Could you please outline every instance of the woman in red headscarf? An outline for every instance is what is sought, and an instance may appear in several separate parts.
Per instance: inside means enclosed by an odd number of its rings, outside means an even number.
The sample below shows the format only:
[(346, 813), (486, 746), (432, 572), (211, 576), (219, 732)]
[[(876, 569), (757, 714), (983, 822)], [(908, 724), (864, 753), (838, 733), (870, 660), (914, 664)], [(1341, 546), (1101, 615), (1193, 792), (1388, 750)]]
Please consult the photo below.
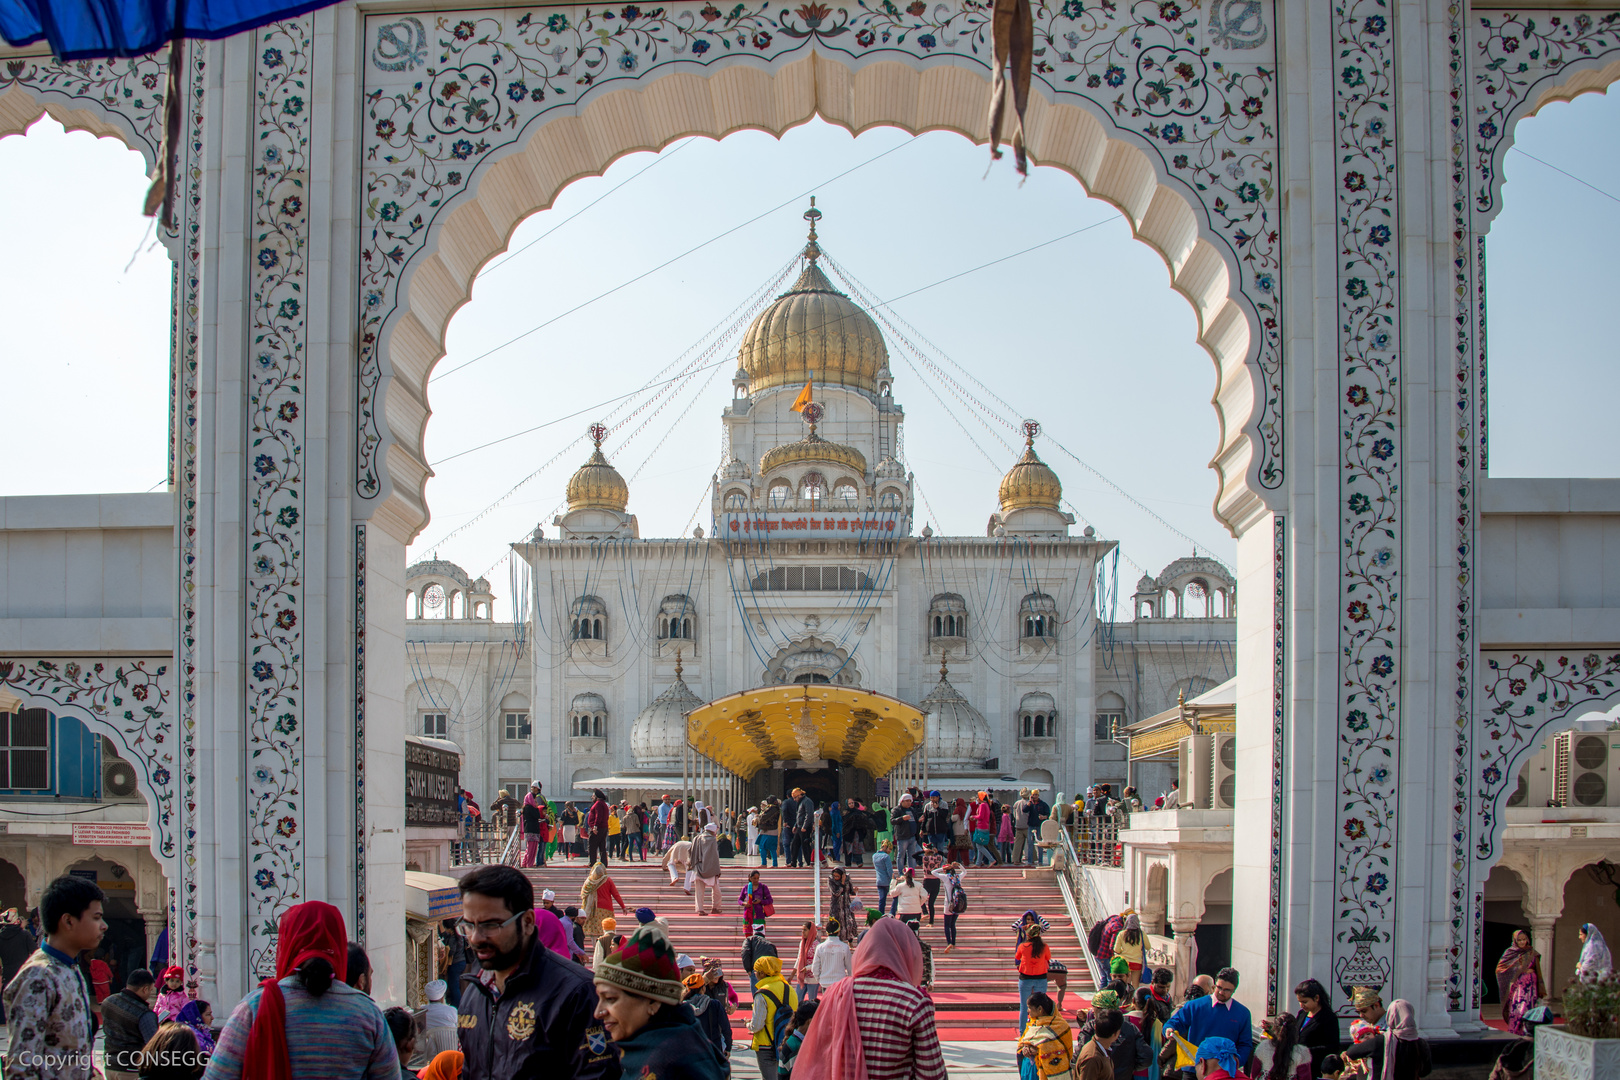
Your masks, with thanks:
[(381, 1011), (368, 996), (344, 983), (348, 954), (345, 924), (337, 907), (313, 900), (293, 907), (281, 917), (277, 940), (276, 976), (265, 980), (233, 1010), (215, 1047), (206, 1075), (211, 1080), (399, 1080), (397, 1048)]
[(937, 1032), (932, 1001), (918, 988), (923, 979), (923, 956), (912, 928), (892, 917), (882, 917), (868, 929), (855, 953), (852, 977), (836, 981), (825, 992), (793, 1068), (795, 1080), (946, 1080), (947, 1074)]

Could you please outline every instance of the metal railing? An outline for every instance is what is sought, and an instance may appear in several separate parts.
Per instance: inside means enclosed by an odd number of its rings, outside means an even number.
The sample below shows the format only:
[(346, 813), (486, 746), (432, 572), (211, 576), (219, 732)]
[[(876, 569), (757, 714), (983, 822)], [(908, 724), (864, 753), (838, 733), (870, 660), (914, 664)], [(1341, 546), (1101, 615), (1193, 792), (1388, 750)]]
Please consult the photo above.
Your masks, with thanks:
[(1118, 868), (1123, 866), (1123, 846), (1119, 839), (1120, 823), (1111, 818), (1099, 818), (1087, 816), (1077, 816), (1064, 834), (1070, 840), (1076, 861), (1082, 864)]
[[(503, 826), (490, 822), (479, 822), (469, 828), (464, 827), (462, 835), (452, 843), (452, 865), (483, 865), (502, 857), (503, 848), (511, 847), (512, 842)], [(512, 836), (516, 837), (518, 830), (512, 829)]]
[(1091, 925), (1108, 918), (1102, 899), (1078, 858), (1075, 846), (1069, 833), (1066, 829), (1063, 833), (1063, 846), (1053, 863), (1071, 920), (1076, 928), (1082, 953), (1088, 968), (1094, 988), (1106, 985), (1101, 964), (1091, 952), (1088, 945), (1088, 935)]

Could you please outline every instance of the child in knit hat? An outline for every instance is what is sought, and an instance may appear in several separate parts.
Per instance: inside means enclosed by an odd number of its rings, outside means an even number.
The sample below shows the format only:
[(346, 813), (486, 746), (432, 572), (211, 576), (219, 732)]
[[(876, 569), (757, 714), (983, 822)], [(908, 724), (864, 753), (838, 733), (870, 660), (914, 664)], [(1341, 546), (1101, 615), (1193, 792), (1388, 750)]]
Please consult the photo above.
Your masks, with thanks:
[(676, 956), (664, 927), (657, 920), (642, 925), (604, 959), (593, 974), (599, 1002), (595, 1013), (621, 1056), (621, 1073), (632, 1077), (655, 1076), (662, 1080), (723, 1080), (727, 1069), (715, 1046), (703, 1032), (691, 1007), (682, 1003), (685, 993)]

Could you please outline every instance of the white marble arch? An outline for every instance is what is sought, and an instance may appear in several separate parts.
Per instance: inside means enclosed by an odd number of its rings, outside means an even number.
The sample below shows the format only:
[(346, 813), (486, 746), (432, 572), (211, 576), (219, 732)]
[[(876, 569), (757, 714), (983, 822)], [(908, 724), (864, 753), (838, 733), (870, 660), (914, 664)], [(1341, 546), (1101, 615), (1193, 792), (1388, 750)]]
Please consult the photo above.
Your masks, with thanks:
[[(987, 139), (988, 72), (980, 61), (943, 51), (936, 57), (908, 56), (891, 48), (882, 58), (849, 56), (807, 45), (784, 57), (731, 56), (700, 68), (678, 63), (649, 70), (624, 89), (608, 89), (577, 108), (528, 120), (521, 137), (466, 162), (466, 181), (437, 208), (418, 251), (408, 246), (398, 279), (383, 284), (376, 299), (362, 279), (362, 310), (375, 305), (390, 313), (377, 322), (380, 370), (371, 376), (362, 355), (362, 397), (372, 378), (378, 379), (376, 412), (387, 419), (379, 433), (380, 452), (363, 450), (360, 490), (378, 504), (373, 520), (414, 540), (428, 520), (423, 439), (429, 414), (427, 382), (444, 351), (449, 320), (468, 299), (478, 270), (503, 251), (518, 223), (550, 206), (569, 181), (602, 174), (617, 158), (699, 134), (719, 139), (738, 130), (761, 130), (778, 136), (816, 116), (857, 134), (878, 125), (912, 132), (953, 131), (981, 144)], [(1194, 306), (1199, 340), (1215, 362), (1218, 443), (1210, 463), (1220, 479), (1214, 513), (1235, 536), (1276, 507), (1284, 464), (1279, 434), (1281, 397), (1256, 312), (1275, 303), (1271, 292), (1248, 283), (1230, 238), (1210, 227), (1211, 212), (1188, 182), (1166, 167), (1159, 143), (1116, 118), (1106, 104), (1066, 87), (1058, 94), (1038, 79), (1028, 116), (1030, 156), (1041, 165), (1060, 168), (1081, 182), (1085, 194), (1119, 208), (1137, 237), (1164, 258), (1172, 287)], [(368, 92), (386, 96), (400, 76), (379, 75), (373, 63), (366, 68)], [(395, 33), (389, 16), (373, 16), (367, 33)], [(374, 453), (382, 463), (375, 477), (363, 465)], [(1206, 189), (1201, 198), (1214, 203), (1223, 192)], [(367, 166), (371, 178), (389, 175), (385, 169)], [(365, 238), (362, 224), (362, 251), (380, 247)], [(671, 4), (674, 13), (701, 5)]]

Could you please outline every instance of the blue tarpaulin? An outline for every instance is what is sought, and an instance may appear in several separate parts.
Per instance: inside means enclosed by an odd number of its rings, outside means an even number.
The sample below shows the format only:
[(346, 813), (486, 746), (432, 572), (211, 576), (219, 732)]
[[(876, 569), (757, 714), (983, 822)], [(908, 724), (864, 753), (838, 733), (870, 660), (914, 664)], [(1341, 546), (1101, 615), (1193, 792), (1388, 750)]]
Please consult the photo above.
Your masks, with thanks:
[(64, 60), (138, 56), (157, 50), (176, 38), (218, 39), (327, 6), (336, 0), (124, 0), (0, 0), (0, 37), (14, 47), (47, 40), (55, 56)]

